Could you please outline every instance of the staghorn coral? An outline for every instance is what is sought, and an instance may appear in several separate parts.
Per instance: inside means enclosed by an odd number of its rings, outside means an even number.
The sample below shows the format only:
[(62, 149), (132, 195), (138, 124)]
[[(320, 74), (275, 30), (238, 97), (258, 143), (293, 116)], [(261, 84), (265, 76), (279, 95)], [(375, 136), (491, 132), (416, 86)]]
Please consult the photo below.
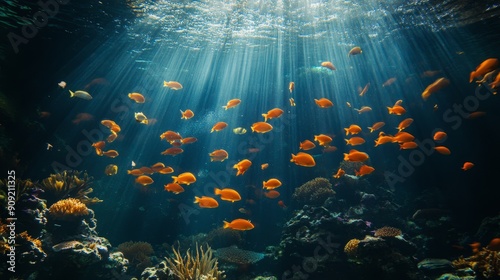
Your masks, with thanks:
[(344, 248), (344, 252), (349, 256), (352, 257), (356, 255), (357, 253), (358, 246), (360, 242), (360, 240), (355, 238), (348, 241)]
[(123, 253), (124, 257), (127, 258), (131, 265), (135, 266), (138, 270), (142, 270), (151, 265), (150, 254), (151, 256), (154, 252), (153, 248), (151, 244), (147, 242), (138, 242), (128, 241), (118, 245), (117, 250)]
[(52, 205), (49, 209), (49, 213), (51, 217), (57, 220), (64, 220), (68, 221), (77, 220), (84, 216), (89, 215), (89, 210), (86, 205), (77, 199), (71, 198), (67, 198), (69, 199), (64, 199), (57, 202)]
[(65, 171), (51, 175), (43, 180), (40, 186), (45, 192), (44, 196), (48, 201), (50, 203), (65, 198), (76, 198), (86, 204), (101, 202), (103, 201), (95, 197), (90, 199), (88, 195), (94, 191), (90, 186), (92, 178), (86, 172), (82, 174), (82, 172), (65, 170)]
[(243, 265), (247, 265), (255, 263), (263, 259), (265, 254), (256, 252), (245, 250), (240, 249), (235, 246), (230, 247), (222, 248), (215, 250), (215, 256), (219, 259), (229, 262)]
[(166, 259), (168, 268), (174, 276), (174, 279), (179, 280), (217, 280), (225, 278), (224, 272), (218, 270), (218, 259), (213, 257), (211, 248), (207, 245), (206, 251), (200, 246), (196, 245), (196, 256), (191, 255), (189, 248), (184, 259), (181, 255), (179, 251), (172, 247), (174, 256), (175, 257)]
[(395, 237), (401, 235), (402, 235), (402, 231), (400, 229), (392, 227), (385, 226), (383, 227), (378, 229), (374, 232), (374, 236), (377, 237)]
[(293, 199), (301, 206), (306, 205), (322, 205), (326, 199), (334, 195), (335, 195), (335, 191), (331, 188), (332, 186), (328, 179), (319, 177), (305, 183), (299, 187), (294, 190)]
[(456, 260), (452, 261), (452, 264), (456, 269), (469, 268), (473, 269), (475, 272), (483, 276), (484, 278), (489, 279), (496, 278), (500, 276), (500, 252), (496, 251), (489, 250), (484, 248), (477, 253), (467, 258), (460, 257)]

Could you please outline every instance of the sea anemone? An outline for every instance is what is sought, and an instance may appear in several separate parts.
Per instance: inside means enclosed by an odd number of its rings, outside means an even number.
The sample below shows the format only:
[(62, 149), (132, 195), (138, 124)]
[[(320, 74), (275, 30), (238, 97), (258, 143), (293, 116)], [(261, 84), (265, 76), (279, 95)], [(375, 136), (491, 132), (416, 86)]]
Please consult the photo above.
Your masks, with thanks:
[(72, 198), (60, 200), (52, 205), (49, 209), (49, 213), (51, 217), (57, 220), (65, 220), (69, 221), (78, 219), (89, 214), (89, 210), (86, 205), (79, 200)]

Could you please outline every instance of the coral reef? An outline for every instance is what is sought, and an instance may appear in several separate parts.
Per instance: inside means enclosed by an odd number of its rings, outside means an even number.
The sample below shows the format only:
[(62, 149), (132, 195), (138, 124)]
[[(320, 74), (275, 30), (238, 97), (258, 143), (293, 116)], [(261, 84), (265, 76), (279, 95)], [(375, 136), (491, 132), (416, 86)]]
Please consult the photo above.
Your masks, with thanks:
[(349, 256), (356, 256), (357, 252), (358, 244), (359, 246), (360, 240), (355, 238), (348, 241), (344, 248), (344, 252)]
[(295, 189), (292, 197), (299, 207), (306, 205), (322, 205), (326, 199), (336, 194), (332, 187), (332, 186), (328, 179), (320, 177), (318, 177), (303, 184), (299, 187)]
[(400, 229), (392, 227), (386, 226), (375, 230), (374, 235), (376, 237), (395, 237), (401, 235), (402, 235), (402, 231)]
[(54, 202), (64, 198), (76, 198), (86, 204), (91, 204), (103, 201), (95, 197), (90, 199), (88, 195), (94, 191), (90, 186), (93, 178), (89, 176), (86, 172), (82, 174), (80, 171), (71, 171), (65, 170), (59, 173), (53, 174), (42, 180), (40, 186), (45, 192), (43, 196), (49, 203), (54, 203)]
[(214, 251), (214, 256), (223, 261), (224, 261), (241, 265), (247, 265), (255, 263), (263, 259), (265, 254), (256, 252), (240, 249), (235, 246), (230, 246), (232, 247), (220, 248)]
[(180, 252), (174, 248), (173, 249), (174, 257), (166, 260), (168, 269), (170, 270), (176, 280), (214, 280), (225, 279), (224, 273), (223, 271), (219, 271), (217, 258), (213, 257), (212, 249), (208, 245), (205, 251), (202, 246), (196, 245), (196, 255), (192, 255), (188, 249), (184, 258), (182, 257)]
[(136, 242), (128, 241), (118, 245), (117, 250), (123, 253), (123, 254), (128, 260), (131, 266), (134, 267), (138, 271), (142, 271), (147, 267), (152, 265), (150, 257), (154, 252), (153, 248), (151, 244), (147, 242)]
[(361, 166), (366, 164), (369, 165), (371, 165), (367, 162), (363, 162), (345, 161), (345, 160), (340, 163), (339, 168), (340, 168), (346, 172), (346, 173), (351, 175), (355, 174), (355, 171), (360, 169)]
[(492, 279), (500, 277), (500, 251), (495, 251), (489, 250), (486, 248), (482, 248), (479, 252), (469, 257), (465, 258), (461, 257), (451, 262), (456, 269), (470, 268), (474, 270), (478, 275), (480, 275), (486, 279)]
[(83, 218), (81, 217), (89, 214), (89, 210), (86, 205), (81, 202), (77, 199), (71, 198), (67, 198), (69, 199), (64, 199), (57, 202), (50, 206), (49, 211), (50, 217), (57, 220), (64, 220), (68, 221), (77, 220)]
[(208, 243), (212, 248), (216, 248), (227, 247), (234, 245), (240, 245), (242, 242), (241, 232), (221, 227), (211, 230), (206, 236), (203, 243)]

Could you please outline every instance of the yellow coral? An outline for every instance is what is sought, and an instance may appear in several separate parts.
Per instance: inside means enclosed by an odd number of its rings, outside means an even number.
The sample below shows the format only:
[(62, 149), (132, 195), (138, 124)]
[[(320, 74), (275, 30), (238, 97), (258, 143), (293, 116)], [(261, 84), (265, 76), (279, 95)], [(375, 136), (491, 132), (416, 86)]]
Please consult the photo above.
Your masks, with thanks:
[(26, 241), (31, 242), (41, 251), (43, 251), (42, 247), (42, 243), (40, 239), (31, 237), (28, 233), (29, 232), (25, 231), (19, 234), (19, 237), (26, 240)]
[(335, 191), (330, 187), (332, 186), (328, 179), (319, 177), (305, 183), (299, 187), (294, 190), (293, 199), (297, 201), (301, 206), (306, 204), (311, 205), (322, 205), (327, 198), (335, 195)]
[(54, 219), (63, 220), (73, 220), (78, 218), (89, 214), (89, 210), (86, 205), (81, 202), (80, 200), (72, 198), (60, 200), (52, 205), (49, 209), (49, 213)]
[(176, 280), (196, 280), (200, 279), (213, 280), (218, 280), (226, 278), (222, 271), (218, 271), (218, 259), (213, 257), (211, 248), (208, 244), (205, 252), (201, 246), (196, 245), (196, 256), (191, 255), (190, 250), (187, 250), (186, 255), (183, 259), (179, 251), (173, 248), (174, 258), (167, 258), (167, 265), (174, 275)]
[(93, 190), (90, 186), (92, 178), (86, 173), (81, 174), (79, 171), (65, 171), (53, 174), (42, 180), (41, 188), (45, 190), (45, 198), (52, 201), (60, 199), (63, 197), (71, 197), (79, 199), (82, 202), (86, 204), (101, 202), (103, 201), (96, 198), (89, 198), (88, 196)]
[(474, 255), (467, 258), (460, 257), (459, 259), (452, 261), (452, 265), (457, 269), (469, 267), (475, 271), (476, 273), (481, 274), (484, 278), (488, 279), (495, 278), (500, 276), (500, 252), (496, 251), (489, 250), (486, 248), (484, 248)]
[(358, 246), (360, 242), (360, 240), (358, 239), (352, 239), (348, 241), (344, 248), (344, 252), (349, 256), (355, 256), (357, 253)]

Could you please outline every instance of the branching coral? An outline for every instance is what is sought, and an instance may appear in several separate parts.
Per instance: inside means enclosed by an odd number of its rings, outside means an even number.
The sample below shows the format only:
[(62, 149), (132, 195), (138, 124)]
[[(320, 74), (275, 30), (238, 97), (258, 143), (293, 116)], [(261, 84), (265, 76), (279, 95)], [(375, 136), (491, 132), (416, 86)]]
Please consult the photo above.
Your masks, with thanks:
[(29, 232), (25, 231), (17, 235), (20, 237), (20, 238), (25, 240), (28, 242), (30, 242), (35, 246), (41, 251), (43, 251), (42, 247), (42, 243), (40, 239), (31, 237), (28, 233)]
[(138, 270), (142, 270), (151, 265), (151, 261), (149, 256), (153, 254), (154, 252), (153, 248), (151, 244), (147, 242), (138, 242), (128, 241), (118, 245), (117, 250), (123, 253), (124, 257), (128, 259), (131, 264), (135, 266)]
[(358, 246), (360, 242), (360, 240), (358, 239), (352, 239), (348, 241), (344, 248), (344, 251), (347, 255), (351, 257), (356, 255), (357, 253)]
[[(22, 179), (18, 179), (15, 183), (15, 197), (16, 201), (18, 201), (22, 194), (29, 192), (29, 190), (36, 188), (35, 184), (29, 179), (26, 180)], [(1, 179), (0, 182), (0, 188), (2, 192), (2, 196), (5, 200), (6, 202), (7, 196), (4, 192), (4, 190), (7, 191), (8, 187), (8, 181), (5, 179)]]
[(302, 206), (307, 204), (310, 205), (322, 205), (326, 199), (334, 195), (335, 195), (335, 191), (331, 188), (332, 186), (328, 179), (319, 177), (305, 183), (299, 187), (294, 190), (293, 198), (298, 204)]
[(375, 237), (395, 237), (401, 235), (402, 235), (402, 231), (400, 229), (392, 227), (385, 226), (385, 227), (380, 228), (375, 231), (374, 234)]
[(500, 276), (500, 252), (489, 250), (484, 248), (474, 255), (467, 258), (460, 257), (459, 259), (452, 261), (452, 265), (457, 269), (466, 268), (468, 267), (473, 269), (476, 273), (481, 274), (484, 278), (489, 279), (496, 278)]
[(181, 255), (179, 251), (174, 248), (173, 249), (174, 258), (167, 258), (167, 265), (176, 280), (199, 280), (203, 279), (208, 280), (217, 280), (225, 278), (224, 272), (218, 270), (218, 263), (217, 258), (214, 258), (210, 246), (207, 245), (206, 251), (201, 246), (196, 245), (196, 256), (191, 255), (189, 248), (184, 259)]
[(93, 190), (90, 186), (92, 178), (86, 173), (80, 174), (83, 172), (75, 171), (68, 171), (66, 170), (60, 173), (52, 174), (47, 178), (42, 180), (41, 187), (45, 192), (44, 198), (45, 198), (50, 202), (56, 201), (63, 198), (76, 198), (86, 204), (94, 203), (103, 201), (95, 197), (90, 199), (88, 196)]
[(70, 198), (68, 199), (64, 199), (57, 202), (50, 206), (49, 211), (50, 216), (55, 219), (60, 220), (64, 220), (69, 221), (78, 219), (83, 216), (89, 215), (89, 210), (86, 205), (77, 199)]

